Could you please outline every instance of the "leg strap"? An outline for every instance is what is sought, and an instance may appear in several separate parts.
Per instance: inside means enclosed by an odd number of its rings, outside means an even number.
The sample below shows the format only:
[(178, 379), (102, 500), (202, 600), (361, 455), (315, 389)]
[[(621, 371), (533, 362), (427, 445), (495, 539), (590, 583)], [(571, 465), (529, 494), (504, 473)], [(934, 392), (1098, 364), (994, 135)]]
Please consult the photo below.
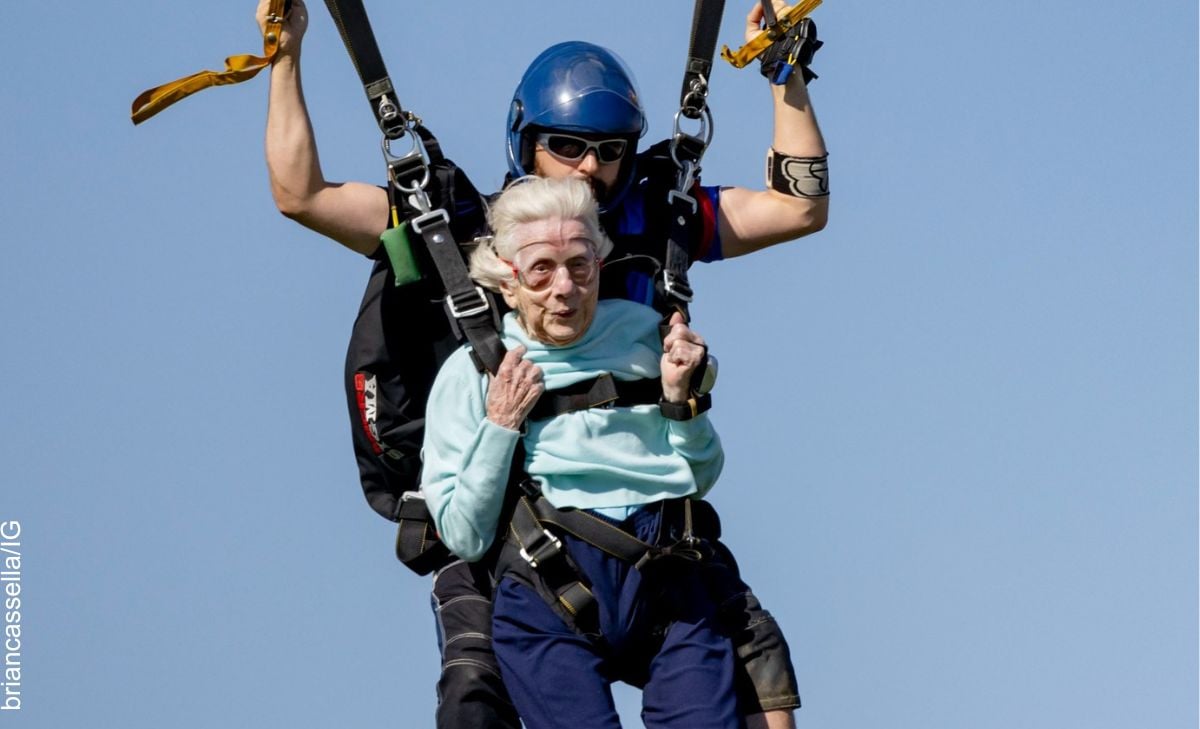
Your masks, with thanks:
[(680, 538), (663, 547), (642, 541), (616, 526), (585, 511), (571, 508), (557, 510), (528, 481), (523, 487), (527, 492), (517, 502), (497, 567), (496, 580), (508, 573), (539, 592), (567, 624), (581, 634), (596, 638), (600, 635), (598, 608), (588, 582), (571, 559), (556, 531), (569, 534), (641, 570), (659, 560), (682, 559), (692, 562), (703, 561), (712, 555), (707, 543), (693, 534), (692, 499), (683, 498), (662, 502), (658, 508), (664, 509), (663, 533), (679, 532)]

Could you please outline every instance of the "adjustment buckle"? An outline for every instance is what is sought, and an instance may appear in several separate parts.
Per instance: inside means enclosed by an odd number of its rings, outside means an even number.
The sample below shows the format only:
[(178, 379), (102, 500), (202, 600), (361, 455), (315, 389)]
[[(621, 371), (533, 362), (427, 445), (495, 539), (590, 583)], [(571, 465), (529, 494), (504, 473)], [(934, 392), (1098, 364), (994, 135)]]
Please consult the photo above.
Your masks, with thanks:
[[(419, 235), (423, 235), (425, 229), (428, 224), (439, 221), (449, 226), (449, 217), (447, 212), (443, 209), (439, 208), (425, 213), (410, 220), (408, 225)], [(435, 243), (443, 242), (435, 239)]]
[(542, 534), (538, 536), (537, 542), (529, 548), (521, 548), (518, 553), (533, 569), (537, 569), (543, 560), (557, 556), (561, 551), (563, 546), (561, 540), (547, 529), (542, 528)]
[(455, 319), (461, 319), (485, 312), (490, 308), (490, 304), (481, 286), (476, 286), (470, 291), (460, 292), (456, 294), (448, 294), (445, 299), (446, 306), (451, 314)]
[[(693, 215), (697, 213), (697, 202), (694, 197), (679, 190), (671, 189), (668, 194), (668, 201), (673, 207), (677, 200), (689, 206)], [(690, 173), (686, 173), (685, 183), (689, 189), (693, 177)], [(687, 221), (678, 221), (682, 225)]]
[(686, 303), (691, 303), (693, 299), (693, 291), (685, 278), (676, 274), (669, 270), (665, 269), (661, 272), (662, 291), (665, 295)]

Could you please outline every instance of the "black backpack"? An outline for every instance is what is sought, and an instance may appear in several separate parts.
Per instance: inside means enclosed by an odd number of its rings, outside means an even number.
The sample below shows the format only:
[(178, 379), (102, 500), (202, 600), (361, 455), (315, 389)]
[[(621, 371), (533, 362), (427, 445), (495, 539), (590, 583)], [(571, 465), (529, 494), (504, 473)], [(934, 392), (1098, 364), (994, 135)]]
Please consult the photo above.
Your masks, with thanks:
[[(444, 303), (445, 291), (429, 253), (422, 244), (410, 246), (422, 275), (420, 280), (397, 286), (395, 267), (381, 244), (353, 327), (345, 364), (345, 385), (355, 454), (364, 495), (372, 508), (384, 518), (400, 523), (401, 535), (397, 545), (398, 557), (421, 575), (449, 560), (449, 553), (441, 546), (418, 493), (425, 407), (432, 384), (443, 361), (462, 344), (451, 327)], [(485, 201), (461, 169), (440, 154), (436, 141), (425, 129), (418, 129), (429, 151), (431, 179), (426, 191), (434, 208), (446, 210), (454, 240), (467, 245), (487, 230)], [(402, 200), (396, 200), (402, 222), (419, 213)], [(409, 543), (417, 545), (414, 555), (402, 547)], [(488, 293), (493, 313), (498, 302)]]

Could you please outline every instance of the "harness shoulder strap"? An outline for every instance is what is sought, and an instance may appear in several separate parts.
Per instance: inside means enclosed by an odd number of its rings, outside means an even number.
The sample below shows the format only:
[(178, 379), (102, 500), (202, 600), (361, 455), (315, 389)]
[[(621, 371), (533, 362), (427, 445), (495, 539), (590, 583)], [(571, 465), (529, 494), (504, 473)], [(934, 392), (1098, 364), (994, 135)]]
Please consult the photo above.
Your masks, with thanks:
[(572, 412), (601, 407), (626, 407), (641, 404), (657, 404), (662, 396), (661, 380), (654, 378), (643, 378), (628, 381), (615, 379), (609, 372), (569, 386), (545, 391), (526, 418), (530, 420), (541, 420)]
[[(675, 117), (670, 149), (671, 157), (678, 169), (676, 186), (668, 192), (666, 203), (670, 209), (671, 222), (667, 239), (662, 271), (656, 283), (656, 290), (665, 310), (678, 310), (686, 320), (690, 319), (688, 308), (693, 298), (693, 292), (688, 280), (687, 269), (690, 262), (687, 254), (688, 220), (697, 213), (698, 203), (691, 195), (692, 186), (698, 180), (701, 168), (700, 161), (712, 137), (712, 118), (707, 105), (708, 83), (725, 0), (696, 0), (691, 36), (681, 95), (680, 108)], [(699, 121), (700, 129), (692, 135), (681, 130), (681, 117)]]
[(377, 123), (387, 139), (398, 139), (406, 133), (406, 119), (397, 99), (364, 7), (361, 0), (326, 0), (326, 5), (344, 43), (361, 81)]
[[(444, 199), (441, 207), (433, 208), (427, 188), (433, 178), (432, 168), (445, 161), (435, 137), (410, 113), (402, 110), (389, 77), (361, 0), (326, 0), (326, 4), (337, 26), (362, 83), (373, 113), (384, 137), (383, 149), (388, 168), (389, 190), (393, 211), (402, 206), (408, 213), (407, 221), (411, 230), (422, 243), (437, 271), (446, 294), (443, 305), (455, 336), (470, 343), (477, 367), (495, 373), (506, 352), (498, 334), (500, 322), (494, 298), (470, 279), (462, 251), (451, 230), (451, 223)], [(407, 135), (413, 146), (407, 154), (392, 155), (390, 143)]]

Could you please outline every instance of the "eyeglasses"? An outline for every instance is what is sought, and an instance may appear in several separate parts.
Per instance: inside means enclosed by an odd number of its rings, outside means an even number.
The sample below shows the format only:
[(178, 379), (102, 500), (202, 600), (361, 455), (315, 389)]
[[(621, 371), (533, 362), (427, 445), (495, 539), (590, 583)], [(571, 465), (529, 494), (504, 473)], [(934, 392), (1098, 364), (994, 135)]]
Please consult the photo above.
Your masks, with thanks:
[(547, 259), (539, 259), (520, 269), (513, 261), (499, 259), (511, 267), (513, 274), (523, 287), (535, 292), (545, 290), (555, 281), (559, 268), (565, 269), (572, 282), (579, 286), (589, 285), (595, 280), (597, 272), (603, 261), (591, 253), (580, 256), (576, 256), (562, 263)]
[(628, 140), (619, 138), (600, 140), (590, 140), (566, 134), (551, 132), (537, 134), (536, 142), (551, 155), (561, 161), (569, 163), (577, 162), (583, 159), (589, 151), (595, 151), (598, 162), (605, 164), (615, 163), (622, 159), (628, 146)]

